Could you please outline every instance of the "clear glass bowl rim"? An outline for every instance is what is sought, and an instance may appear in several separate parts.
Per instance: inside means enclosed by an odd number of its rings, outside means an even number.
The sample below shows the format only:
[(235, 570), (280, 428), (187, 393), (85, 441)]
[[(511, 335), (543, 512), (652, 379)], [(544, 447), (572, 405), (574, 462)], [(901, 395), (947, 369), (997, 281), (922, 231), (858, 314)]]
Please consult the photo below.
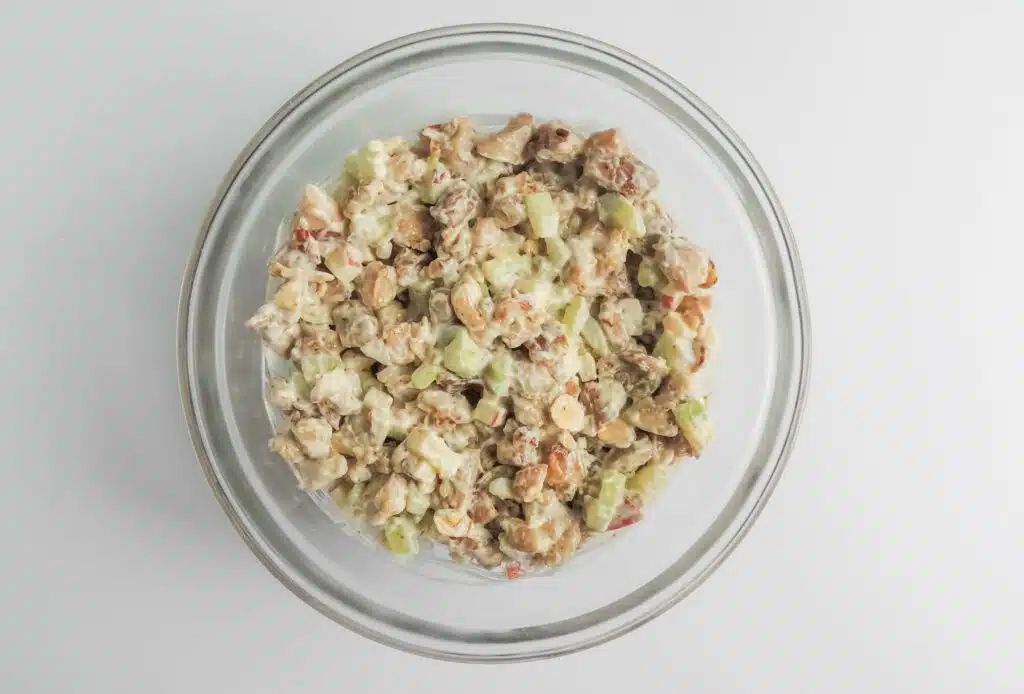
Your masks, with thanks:
[[(177, 324), (177, 359), (183, 411), (196, 455), (213, 493), (241, 537), (265, 567), (300, 599), (332, 620), (379, 643), (421, 655), (448, 660), (479, 662), (509, 662), (554, 657), (593, 647), (629, 632), (668, 610), (702, 584), (742, 540), (763, 509), (780, 478), (795, 441), (806, 400), (810, 367), (810, 317), (802, 270), (796, 245), (782, 206), (761, 167), (737, 135), (707, 104), (669, 75), (631, 53), (589, 37), (561, 30), (525, 24), (490, 23), (446, 26), (409, 34), (374, 46), (333, 67), (295, 94), (260, 128), (237, 157), (218, 188), (204, 218), (186, 268), (181, 290)], [(545, 639), (501, 645), (502, 650), (465, 648), (404, 638), (401, 630), (380, 622), (370, 626), (352, 620), (319, 601), (277, 565), (237, 513), (214, 472), (214, 463), (203, 441), (193, 396), (189, 355), (189, 323), (194, 285), (203, 249), (217, 213), (246, 163), (267, 137), (294, 110), (335, 79), (358, 66), (365, 66), (398, 51), (405, 51), (448, 37), (458, 37), (462, 41), (499, 36), (527, 41), (531, 38), (557, 43), (566, 51), (585, 49), (596, 71), (628, 66), (698, 113), (740, 160), (751, 184), (758, 190), (785, 260), (783, 270), (792, 284), (791, 316), (798, 358), (794, 365), (793, 396), (780, 422), (782, 441), (773, 460), (766, 461), (757, 489), (752, 490), (742, 510), (746, 513), (732, 523), (732, 532), (720, 535), (709, 550), (713, 555), (696, 576), (679, 575), (659, 589), (625, 620), (612, 618), (579, 634), (569, 634), (545, 643)], [(531, 45), (518, 42), (517, 48), (529, 53)]]

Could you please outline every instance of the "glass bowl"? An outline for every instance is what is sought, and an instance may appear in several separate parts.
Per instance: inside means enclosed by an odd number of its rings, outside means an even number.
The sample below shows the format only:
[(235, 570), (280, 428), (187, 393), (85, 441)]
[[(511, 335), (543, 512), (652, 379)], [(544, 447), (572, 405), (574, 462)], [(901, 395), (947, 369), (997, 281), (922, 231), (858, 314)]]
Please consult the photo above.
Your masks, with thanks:
[[(178, 342), (183, 404), (196, 452), (210, 485), (233, 524), (264, 565), (301, 599), (335, 621), (380, 642), (428, 656), (473, 661), (522, 660), (565, 654), (615, 638), (665, 611), (700, 585), (740, 541), (769, 497), (792, 446), (807, 386), (809, 339), (807, 305), (795, 246), (778, 200), (756, 162), (732, 131), (702, 102), (669, 76), (626, 52), (579, 35), (532, 26), (472, 25), (437, 29), (400, 38), (360, 54), (320, 77), (285, 104), (245, 147), (216, 194), (188, 264), (181, 297)], [(721, 345), (710, 409), (718, 436), (702, 457), (679, 467), (643, 522), (581, 554), (551, 574), (512, 581), (487, 580), (446, 561), (424, 558), (406, 566), (343, 530), (297, 485), (288, 467), (266, 448), (275, 426), (263, 400), (265, 369), (260, 341), (242, 324), (267, 297), (266, 261), (282, 240), (279, 225), (291, 214), (303, 183), (336, 178), (345, 155), (371, 139), (415, 132), (422, 125), (465, 114), (486, 125), (498, 125), (522, 110), (542, 120), (562, 118), (584, 131), (619, 126), (633, 149), (660, 173), (662, 200), (685, 234), (711, 251), (720, 275), (713, 316)]]

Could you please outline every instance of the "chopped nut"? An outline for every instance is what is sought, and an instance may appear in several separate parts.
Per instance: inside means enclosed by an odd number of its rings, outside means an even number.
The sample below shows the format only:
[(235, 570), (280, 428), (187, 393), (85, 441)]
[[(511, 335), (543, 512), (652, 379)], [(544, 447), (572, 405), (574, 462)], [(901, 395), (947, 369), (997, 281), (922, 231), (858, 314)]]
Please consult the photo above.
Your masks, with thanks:
[(372, 309), (378, 309), (394, 301), (399, 289), (396, 272), (394, 268), (379, 261), (374, 261), (366, 267), (360, 278), (360, 295), (362, 302)]
[(520, 469), (516, 474), (513, 484), (513, 492), (518, 499), (523, 502), (530, 502), (538, 500), (541, 495), (548, 468), (545, 464), (533, 464)]
[(602, 428), (598, 430), (597, 435), (600, 440), (617, 448), (628, 448), (636, 441), (636, 433), (634, 428), (619, 418), (605, 424)]
[(551, 406), (550, 411), (551, 418), (555, 425), (562, 429), (572, 432), (578, 432), (583, 428), (585, 412), (583, 407), (577, 399), (567, 394), (563, 394), (557, 397)]
[(433, 521), (438, 532), (447, 537), (457, 538), (466, 536), (469, 531), (471, 524), (471, 520), (465, 512), (457, 509), (441, 509), (434, 512)]

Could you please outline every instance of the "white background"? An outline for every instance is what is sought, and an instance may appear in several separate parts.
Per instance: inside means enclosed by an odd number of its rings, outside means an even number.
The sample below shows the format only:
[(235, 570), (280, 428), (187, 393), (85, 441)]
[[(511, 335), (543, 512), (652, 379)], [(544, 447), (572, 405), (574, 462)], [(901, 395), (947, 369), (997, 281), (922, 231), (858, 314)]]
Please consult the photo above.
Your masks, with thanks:
[[(267, 692), (768, 692), (1021, 692), (1024, 688), (1024, 516), (1022, 253), (1024, 4), (1019, 0), (965, 2), (797, 0), (597, 3), (541, 0), (506, 3), (320, 2), (4, 2), (0, 6), (0, 213), (7, 252), (0, 275), (3, 375), (3, 475), (0, 486), (0, 692)], [(205, 206), (238, 150), (279, 104), (316, 75), (355, 52), (397, 35), (441, 23), (527, 20), (591, 34), (649, 59), (687, 84), (731, 124), (758, 157), (785, 203), (803, 257), (811, 306), (814, 345), (811, 395), (798, 446), (775, 496), (747, 539), (710, 581), (670, 613), (616, 642), (561, 660), (505, 668), (439, 663), (399, 653), (358, 638), (313, 612), (276, 583), (238, 539), (208, 490), (190, 449), (178, 402), (174, 332), (179, 280)]]

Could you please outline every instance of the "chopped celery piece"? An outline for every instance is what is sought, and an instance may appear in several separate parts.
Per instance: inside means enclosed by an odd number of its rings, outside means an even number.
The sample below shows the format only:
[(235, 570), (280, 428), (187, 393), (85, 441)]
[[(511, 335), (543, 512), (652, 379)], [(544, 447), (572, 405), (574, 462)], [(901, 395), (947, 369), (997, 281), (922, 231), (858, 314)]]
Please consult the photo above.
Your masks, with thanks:
[(358, 512), (362, 510), (364, 501), (363, 494), (366, 486), (366, 482), (360, 482), (355, 484), (354, 484), (347, 494), (347, 506), (355, 512)]
[(406, 440), (409, 450), (425, 459), (430, 466), (435, 470), (442, 479), (449, 479), (457, 473), (462, 463), (462, 457), (451, 449), (445, 441), (435, 432), (418, 426), (410, 432)]
[(423, 390), (432, 384), (439, 373), (439, 368), (434, 362), (427, 361), (422, 363), (415, 369), (411, 375), (410, 380), (413, 387), (419, 390)]
[(684, 338), (676, 338), (666, 330), (658, 340), (653, 351), (654, 356), (663, 358), (672, 371), (689, 372), (696, 361), (691, 340)]
[(581, 334), (584, 340), (594, 353), (597, 356), (601, 358), (606, 357), (610, 354), (610, 349), (605, 335), (598, 321), (593, 318), (588, 316), (582, 329)]
[(461, 326), (444, 324), (439, 326), (435, 342), (435, 347), (439, 348), (443, 348), (450, 344), (457, 334)]
[(417, 517), (424, 515), (429, 508), (430, 502), (430, 496), (426, 493), (416, 484), (409, 484), (407, 489), (406, 512), (412, 516)]
[(345, 168), (347, 173), (358, 180), (363, 185), (375, 179), (383, 179), (387, 173), (387, 155), (383, 143), (378, 140), (372, 140), (362, 149), (346, 157)]
[(483, 376), (486, 386), (495, 394), (501, 396), (507, 395), (512, 381), (515, 361), (511, 354), (506, 351), (501, 351), (493, 358), (486, 368)]
[(557, 235), (545, 238), (546, 254), (549, 260), (556, 269), (562, 268), (569, 260), (571, 256), (571, 252), (565, 242)]
[(525, 209), (535, 238), (548, 238), (558, 236), (559, 214), (550, 193), (546, 192), (540, 192), (525, 196)]
[(617, 193), (606, 193), (598, 198), (598, 209), (599, 217), (602, 223), (618, 226), (635, 238), (643, 237), (647, 232), (641, 214), (630, 202), (627, 198)]
[(609, 470), (602, 473), (600, 490), (597, 497), (589, 498), (584, 502), (585, 520), (586, 524), (589, 529), (596, 532), (603, 532), (612, 521), (625, 496), (627, 478), (623, 473)]
[(656, 343), (653, 351), (653, 355), (666, 361), (671, 368), (679, 359), (679, 350), (677, 340), (668, 332), (664, 332)]
[(507, 415), (507, 410), (501, 403), (498, 398), (492, 395), (485, 394), (478, 402), (473, 411), (472, 418), (490, 427), (496, 427), (502, 425)]
[(412, 520), (403, 516), (397, 516), (388, 519), (385, 524), (384, 534), (387, 547), (392, 553), (406, 555), (418, 554), (419, 548), (419, 530)]
[(470, 378), (479, 376), (491, 359), (491, 353), (476, 343), (465, 328), (460, 328), (451, 342), (444, 348), (443, 361), (445, 367), (463, 378)]
[(482, 268), (487, 282), (494, 288), (500, 291), (512, 288), (519, 278), (530, 273), (532, 268), (531, 259), (523, 254), (501, 258), (494, 258), (483, 263)]
[(309, 399), (311, 392), (311, 387), (303, 375), (301, 371), (295, 371), (292, 375), (292, 382), (299, 397), (305, 400)]
[(660, 464), (656, 462), (652, 462), (642, 467), (631, 476), (627, 483), (627, 489), (645, 496), (650, 495), (660, 490), (666, 484), (668, 472), (665, 465)]
[(575, 336), (579, 335), (590, 317), (590, 308), (588, 299), (581, 296), (576, 296), (571, 299), (565, 309), (562, 319), (563, 324), (566, 326), (567, 333), (571, 336)]
[(447, 168), (437, 157), (432, 156), (428, 158), (426, 174), (419, 192), (420, 201), (431, 205), (436, 203), (454, 180)]
[(705, 403), (699, 399), (689, 399), (676, 406), (674, 413), (677, 422), (684, 437), (693, 449), (695, 454), (699, 454), (710, 440), (712, 433), (712, 428), (708, 418)]
[(303, 356), (300, 360), (300, 366), (301, 374), (307, 384), (314, 385), (322, 374), (343, 366), (340, 356), (327, 353), (317, 353), (311, 355)]
[(644, 258), (639, 265), (637, 273), (637, 282), (642, 287), (658, 287), (664, 280), (654, 261), (649, 258)]

